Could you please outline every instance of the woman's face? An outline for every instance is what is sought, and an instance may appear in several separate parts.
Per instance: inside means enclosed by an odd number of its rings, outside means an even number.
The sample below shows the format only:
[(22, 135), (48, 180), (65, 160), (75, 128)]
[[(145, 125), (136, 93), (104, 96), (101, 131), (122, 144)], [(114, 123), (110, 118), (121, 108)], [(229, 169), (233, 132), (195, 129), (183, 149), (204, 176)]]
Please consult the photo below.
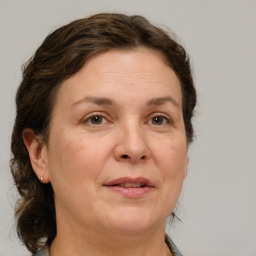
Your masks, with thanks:
[(44, 176), (49, 178), (54, 190), (58, 228), (65, 225), (74, 230), (82, 230), (124, 232), (139, 232), (156, 229), (164, 229), (166, 219), (174, 207), (179, 196), (187, 168), (187, 147), (185, 131), (182, 113), (182, 99), (180, 83), (177, 77), (170, 67), (166, 65), (161, 55), (157, 52), (144, 48), (132, 50), (112, 50), (91, 58), (80, 71), (62, 83), (58, 92), (51, 120), (49, 142), (43, 149), (43, 155), (46, 163)]

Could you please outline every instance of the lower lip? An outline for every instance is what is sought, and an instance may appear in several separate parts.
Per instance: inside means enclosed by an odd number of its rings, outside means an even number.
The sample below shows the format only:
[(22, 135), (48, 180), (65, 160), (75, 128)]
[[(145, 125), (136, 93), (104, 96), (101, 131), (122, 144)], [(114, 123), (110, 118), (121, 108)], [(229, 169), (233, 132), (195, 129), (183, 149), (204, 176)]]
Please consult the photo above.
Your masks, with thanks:
[(135, 188), (131, 187), (127, 188), (128, 187), (114, 186), (108, 186), (106, 187), (113, 191), (121, 194), (126, 197), (131, 198), (139, 198), (147, 194), (153, 190), (153, 187), (143, 187)]

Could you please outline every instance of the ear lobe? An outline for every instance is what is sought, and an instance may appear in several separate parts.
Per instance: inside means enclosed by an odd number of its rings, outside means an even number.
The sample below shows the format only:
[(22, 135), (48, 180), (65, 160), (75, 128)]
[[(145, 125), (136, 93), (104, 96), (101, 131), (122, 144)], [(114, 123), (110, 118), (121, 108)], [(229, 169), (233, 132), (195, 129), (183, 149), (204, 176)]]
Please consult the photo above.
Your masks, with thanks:
[(30, 157), (30, 161), (33, 169), (39, 180), (44, 183), (48, 183), (49, 181), (49, 177), (47, 167), (47, 163), (46, 146), (42, 141), (42, 139), (40, 135), (35, 135), (33, 130), (31, 129), (25, 129), (22, 134), (22, 137), (25, 145), (28, 151)]

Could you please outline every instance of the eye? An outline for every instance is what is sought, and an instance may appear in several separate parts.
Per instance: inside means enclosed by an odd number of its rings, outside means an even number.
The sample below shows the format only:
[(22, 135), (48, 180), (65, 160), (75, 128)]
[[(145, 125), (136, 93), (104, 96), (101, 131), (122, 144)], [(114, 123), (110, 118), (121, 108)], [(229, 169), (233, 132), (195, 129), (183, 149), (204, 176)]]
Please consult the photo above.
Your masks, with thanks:
[(92, 124), (97, 124), (95, 125), (100, 124), (103, 122), (103, 117), (101, 116), (94, 116), (90, 118), (90, 120)]
[(85, 123), (89, 124), (90, 125), (99, 125), (103, 124), (107, 122), (106, 118), (101, 115), (97, 114), (90, 116), (85, 119), (84, 122)]
[(170, 118), (167, 117), (162, 115), (157, 115), (155, 116), (150, 119), (150, 123), (154, 125), (159, 125), (159, 126), (161, 125), (170, 124), (171, 122)]

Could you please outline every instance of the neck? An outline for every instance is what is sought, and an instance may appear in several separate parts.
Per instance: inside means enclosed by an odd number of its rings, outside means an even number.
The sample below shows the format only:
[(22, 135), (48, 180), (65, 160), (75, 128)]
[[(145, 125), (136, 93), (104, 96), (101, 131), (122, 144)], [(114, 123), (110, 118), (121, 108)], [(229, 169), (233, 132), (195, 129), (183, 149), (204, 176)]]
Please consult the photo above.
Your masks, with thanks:
[(100, 256), (109, 256), (107, 255), (116, 256), (156, 256), (154, 255), (163, 256), (170, 256), (172, 255), (165, 243), (164, 234), (165, 226), (164, 229), (159, 230), (154, 232), (141, 232), (136, 234), (115, 233), (111, 233), (102, 231), (98, 232), (83, 232), (83, 234), (79, 233), (79, 236), (77, 236), (77, 232), (67, 232), (59, 230), (61, 232), (57, 232), (57, 235), (50, 248), (50, 256), (60, 256), (58, 255), (66, 256), (70, 255), (83, 256), (89, 255)]

